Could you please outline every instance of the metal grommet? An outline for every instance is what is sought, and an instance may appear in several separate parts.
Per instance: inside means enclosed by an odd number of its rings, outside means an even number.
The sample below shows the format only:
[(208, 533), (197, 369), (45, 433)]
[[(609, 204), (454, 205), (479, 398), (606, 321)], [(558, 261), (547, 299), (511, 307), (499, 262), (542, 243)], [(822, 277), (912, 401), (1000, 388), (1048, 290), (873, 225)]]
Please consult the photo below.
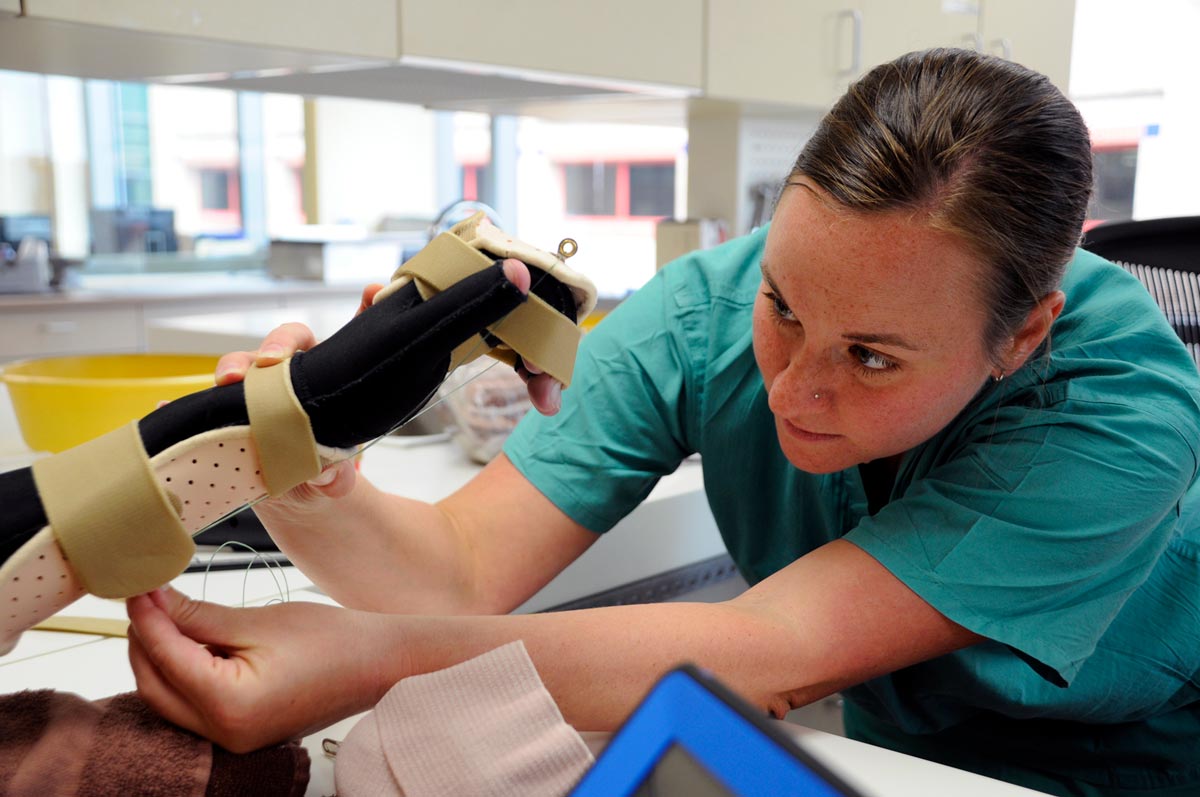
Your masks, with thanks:
[(558, 256), (564, 260), (574, 256), (578, 250), (578, 244), (573, 238), (565, 238), (560, 241), (558, 249)]

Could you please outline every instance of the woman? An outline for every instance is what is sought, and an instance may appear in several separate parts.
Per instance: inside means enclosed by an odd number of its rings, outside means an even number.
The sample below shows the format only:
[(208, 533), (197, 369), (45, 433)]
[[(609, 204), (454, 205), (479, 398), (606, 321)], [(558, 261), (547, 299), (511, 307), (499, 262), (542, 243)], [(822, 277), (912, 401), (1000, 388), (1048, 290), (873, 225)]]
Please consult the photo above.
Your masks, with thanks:
[[(294, 605), (247, 611), (219, 609), (164, 592), (131, 600), (131, 657), (142, 694), (167, 717), (237, 749), (250, 748), (367, 708), (401, 677), (446, 666), (520, 638), (568, 721), (582, 729), (613, 728), (662, 671), (682, 659), (696, 660), (773, 715), (843, 690), (850, 736), (1058, 794), (1183, 795), (1200, 788), (1200, 527), (1195, 516), (1200, 380), (1187, 354), (1140, 285), (1111, 264), (1076, 250), (1091, 185), (1089, 136), (1076, 110), (1045, 78), (1006, 62), (968, 52), (940, 50), (906, 56), (869, 72), (838, 102), (800, 154), (769, 229), (673, 263), (586, 340), (574, 384), (554, 417), (527, 417), (498, 459), (460, 491), (434, 507), (380, 493), (344, 466), (258, 511), (283, 549), (321, 586), (346, 606), (385, 614)], [(707, 496), (728, 548), (752, 588), (727, 603), (646, 605), (532, 616), (494, 616), (522, 603), (642, 499), (657, 479), (693, 451), (702, 452)], [(273, 332), (262, 348), (303, 349), (312, 338), (292, 328)], [(223, 380), (237, 379), (253, 355), (226, 357)]]

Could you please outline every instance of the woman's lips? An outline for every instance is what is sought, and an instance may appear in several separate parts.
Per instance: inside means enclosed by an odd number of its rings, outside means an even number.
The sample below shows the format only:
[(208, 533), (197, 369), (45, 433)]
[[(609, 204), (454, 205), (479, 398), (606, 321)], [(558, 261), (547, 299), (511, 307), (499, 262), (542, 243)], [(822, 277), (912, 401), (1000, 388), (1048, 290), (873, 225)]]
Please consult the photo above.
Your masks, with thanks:
[(815, 432), (799, 427), (786, 419), (781, 419), (785, 428), (789, 434), (797, 439), (807, 442), (821, 442), (834, 440), (842, 436), (840, 435)]

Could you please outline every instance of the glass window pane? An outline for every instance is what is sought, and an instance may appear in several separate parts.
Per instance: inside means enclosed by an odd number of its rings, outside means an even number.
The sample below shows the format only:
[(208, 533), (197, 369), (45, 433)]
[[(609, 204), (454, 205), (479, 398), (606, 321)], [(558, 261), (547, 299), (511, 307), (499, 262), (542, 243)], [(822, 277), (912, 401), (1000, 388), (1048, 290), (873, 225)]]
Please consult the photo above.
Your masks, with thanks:
[(630, 216), (670, 216), (674, 214), (675, 198), (675, 168), (673, 164), (632, 164), (630, 168)]
[(265, 93), (262, 106), (263, 136), (263, 173), (267, 219), (266, 220), (268, 237), (278, 237), (291, 233), (306, 221), (303, 193), (303, 174), (306, 158), (304, 99), (296, 96)]
[(1095, 188), (1088, 214), (1088, 219), (1109, 220), (1128, 220), (1133, 218), (1134, 193), (1138, 151), (1136, 146), (1093, 151)]
[(150, 86), (148, 98), (149, 140), (153, 158), (153, 207), (172, 210), (181, 248), (192, 249), (198, 239), (239, 237), (242, 233), (242, 219), (238, 199), (237, 176), (240, 164), (236, 94), (232, 91), (182, 86)]
[(596, 163), (568, 164), (564, 166), (566, 189), (566, 211), (569, 215), (606, 216), (615, 215), (616, 179), (616, 165), (597, 162)]
[(200, 171), (202, 198), (202, 207), (206, 210), (226, 210), (230, 209), (229, 196), (229, 188), (230, 174), (223, 170), (204, 169)]

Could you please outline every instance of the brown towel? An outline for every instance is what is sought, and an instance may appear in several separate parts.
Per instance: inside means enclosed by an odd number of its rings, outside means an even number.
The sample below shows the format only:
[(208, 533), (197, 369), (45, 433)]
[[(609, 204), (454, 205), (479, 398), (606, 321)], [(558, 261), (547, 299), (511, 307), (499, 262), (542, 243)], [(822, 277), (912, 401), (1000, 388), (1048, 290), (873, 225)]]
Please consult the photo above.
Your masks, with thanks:
[(0, 696), (0, 795), (77, 795), (81, 797), (104, 797), (115, 794), (135, 794), (150, 797), (215, 797), (248, 794), (270, 797), (302, 797), (309, 779), (309, 755), (297, 742), (237, 756), (159, 718), (132, 692), (92, 703), (72, 694), (41, 690)]

